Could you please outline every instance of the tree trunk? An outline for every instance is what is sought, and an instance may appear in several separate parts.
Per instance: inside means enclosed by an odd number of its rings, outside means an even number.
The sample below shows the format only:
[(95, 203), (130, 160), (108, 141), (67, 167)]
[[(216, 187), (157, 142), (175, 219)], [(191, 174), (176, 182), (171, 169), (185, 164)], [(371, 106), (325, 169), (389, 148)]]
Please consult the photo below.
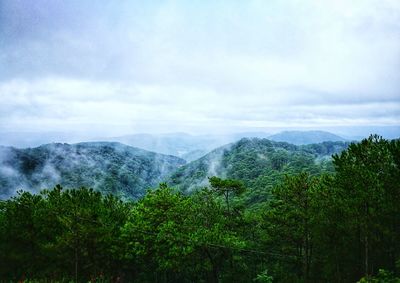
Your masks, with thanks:
[(208, 249), (206, 248), (205, 250), (208, 257), (210, 261), (212, 268), (212, 275), (211, 282), (213, 283), (217, 283), (219, 282), (218, 277), (218, 269), (217, 265), (211, 255)]
[(75, 248), (75, 282), (78, 282), (78, 250), (76, 245)]
[(365, 276), (367, 277), (369, 274), (369, 248), (368, 237), (369, 236), (365, 235)]
[(227, 211), (229, 212), (230, 211), (229, 200), (229, 192), (226, 191), (225, 194), (225, 198), (227, 206)]
[(368, 202), (366, 202), (365, 205), (365, 223), (366, 221), (365, 228), (364, 246), (365, 250), (365, 276), (368, 277), (369, 275), (369, 246), (368, 229), (368, 225), (369, 213)]

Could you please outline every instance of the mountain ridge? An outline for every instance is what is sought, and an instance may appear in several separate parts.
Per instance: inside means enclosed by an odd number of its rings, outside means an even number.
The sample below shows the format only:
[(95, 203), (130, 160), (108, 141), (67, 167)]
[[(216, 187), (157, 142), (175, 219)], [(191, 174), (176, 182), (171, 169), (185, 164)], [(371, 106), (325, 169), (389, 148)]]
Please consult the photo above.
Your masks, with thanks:
[(186, 163), (183, 159), (173, 156), (156, 153), (114, 142), (85, 142), (76, 144), (58, 143), (51, 143), (32, 148), (20, 149), (12, 147), (0, 147), (0, 199), (15, 194), (16, 189), (22, 189), (32, 191), (37, 191), (44, 188), (48, 189), (59, 183), (66, 187), (76, 188), (82, 186), (92, 187), (103, 192), (116, 194), (122, 197), (137, 198), (141, 197), (147, 189), (155, 186), (180, 166)]
[(315, 131), (282, 131), (276, 134), (270, 136), (267, 138), (275, 141), (286, 142), (291, 143), (297, 145), (301, 145), (319, 143), (329, 141), (346, 141), (348, 140), (340, 136), (327, 131), (313, 130)]
[(285, 142), (278, 142), (267, 139), (253, 138), (243, 138), (239, 141), (226, 144), (211, 151), (200, 158), (188, 163), (179, 157), (161, 154), (116, 142), (101, 141), (70, 144), (64, 143), (51, 143), (32, 148), (22, 149), (0, 146), (0, 199), (15, 192), (16, 188), (34, 191), (44, 188), (50, 188), (56, 184), (60, 183), (64, 186), (73, 188), (83, 186), (92, 187), (106, 193), (111, 193), (124, 197), (136, 199), (141, 197), (146, 189), (157, 186), (161, 182), (166, 182), (185, 192), (195, 188), (208, 185), (208, 177), (217, 176), (242, 180), (251, 188), (258, 187), (262, 188), (273, 183), (284, 174), (296, 172), (306, 169), (316, 174), (321, 172), (330, 170), (330, 158), (333, 153), (337, 153), (344, 149), (348, 146), (348, 142), (324, 142), (319, 144), (303, 145), (295, 145)]
[(237, 142), (226, 145), (216, 149), (199, 159), (186, 164), (179, 168), (169, 178), (167, 182), (172, 186), (176, 187), (180, 190), (186, 192), (208, 185), (208, 178), (215, 175), (219, 177), (236, 179), (244, 181), (245, 185), (251, 189), (262, 189), (273, 185), (286, 174), (297, 173), (306, 170), (315, 175), (325, 172), (329, 172), (333, 171), (331, 160), (332, 154), (338, 153), (347, 148), (350, 142), (325, 142), (317, 144), (305, 145), (296, 145), (285, 142), (278, 142), (267, 139), (251, 138), (243, 138)]

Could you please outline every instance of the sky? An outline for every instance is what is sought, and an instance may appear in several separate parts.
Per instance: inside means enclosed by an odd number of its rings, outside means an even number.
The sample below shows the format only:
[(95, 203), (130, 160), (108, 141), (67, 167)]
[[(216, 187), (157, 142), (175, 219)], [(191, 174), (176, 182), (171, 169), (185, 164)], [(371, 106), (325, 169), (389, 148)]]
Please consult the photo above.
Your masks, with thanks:
[(0, 132), (48, 132), (81, 133), (90, 136), (112, 136), (136, 133), (188, 132), (193, 134), (217, 132), (259, 131), (280, 128), (330, 129), (344, 127), (389, 127), (400, 133), (400, 0), (337, 0), (315, 1), (310, 0), (264, 1), (172, 1), (0, 0)]

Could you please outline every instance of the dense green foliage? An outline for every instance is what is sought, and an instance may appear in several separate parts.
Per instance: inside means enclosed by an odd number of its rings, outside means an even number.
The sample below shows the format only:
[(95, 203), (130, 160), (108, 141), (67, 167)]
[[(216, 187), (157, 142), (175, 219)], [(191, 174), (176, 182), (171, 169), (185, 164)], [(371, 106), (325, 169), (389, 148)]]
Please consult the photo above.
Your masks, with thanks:
[(103, 142), (83, 143), (71, 145), (67, 144), (48, 144), (36, 148), (20, 149), (9, 147), (0, 147), (0, 198), (5, 198), (15, 193), (18, 188), (27, 190), (48, 188), (52, 187), (61, 182), (65, 187), (74, 188), (81, 186), (91, 187), (104, 193), (112, 193), (123, 197), (136, 198), (142, 197), (147, 189), (155, 186), (185, 162), (185, 161), (176, 157), (159, 154), (116, 143)]
[(285, 175), (297, 174), (306, 171), (313, 175), (317, 175), (323, 172), (333, 172), (333, 166), (331, 160), (331, 155), (340, 152), (348, 147), (349, 143), (339, 142), (326, 142), (317, 144), (298, 146), (282, 142), (276, 142), (265, 139), (254, 138), (250, 139), (245, 138), (235, 143), (220, 148), (195, 161), (181, 167), (169, 178), (168, 183), (172, 186), (177, 187), (182, 191), (192, 191), (207, 185), (209, 177), (214, 176), (225, 178), (242, 180), (249, 189), (245, 197), (250, 203), (258, 202), (267, 200), (273, 185), (283, 180)]
[[(350, 145), (347, 150), (333, 156), (333, 170), (313, 171), (314, 166), (306, 166), (303, 172), (291, 171), (273, 185), (268, 198), (248, 202), (249, 187), (243, 192), (248, 181), (210, 177), (208, 186), (189, 194), (180, 192), (163, 183), (156, 189), (148, 191), (143, 198), (133, 203), (124, 202), (110, 195), (106, 196), (90, 189), (64, 190), (59, 186), (50, 191), (45, 191), (38, 195), (22, 192), (17, 196), (0, 203), (0, 281), (15, 281), (24, 278), (40, 280), (72, 280), (82, 282), (92, 280), (137, 282), (399, 282), (400, 246), (400, 140), (387, 141), (375, 135), (359, 143)], [(324, 152), (328, 146), (298, 147), (281, 143), (285, 147), (297, 149), (302, 153)], [(277, 150), (266, 150), (265, 155), (271, 157)], [(245, 140), (237, 145), (247, 148)], [(294, 160), (290, 159), (283, 166), (289, 166)], [(264, 146), (257, 139), (254, 145)]]
[(104, 196), (99, 192), (84, 188), (73, 190), (63, 190), (59, 185), (50, 191), (44, 191), (39, 195), (33, 195), (27, 192), (20, 192), (18, 196), (7, 201), (1, 202), (0, 226), (1, 231), (0, 236), (0, 275), (2, 279), (14, 280), (28, 278), (58, 280), (62, 278), (79, 279), (85, 278), (87, 281), (92, 276), (99, 277), (101, 273), (118, 275), (121, 267), (118, 251), (120, 235), (120, 229), (126, 221), (129, 210), (129, 204), (125, 203), (110, 195)]

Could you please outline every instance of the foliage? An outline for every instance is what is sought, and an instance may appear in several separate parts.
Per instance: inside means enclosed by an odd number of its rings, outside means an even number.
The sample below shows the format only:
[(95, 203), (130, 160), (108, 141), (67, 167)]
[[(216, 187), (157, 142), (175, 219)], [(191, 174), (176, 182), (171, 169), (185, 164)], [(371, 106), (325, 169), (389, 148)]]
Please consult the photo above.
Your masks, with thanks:
[[(85, 187), (67, 191), (60, 186), (40, 194), (24, 192), (0, 203), (0, 281), (53, 282), (312, 282), (399, 282), (400, 236), (400, 140), (387, 141), (377, 136), (372, 136), (359, 143), (352, 144), (342, 152), (333, 143), (300, 147), (282, 143), (276, 143), (257, 140), (243, 140), (222, 153), (226, 166), (237, 179), (210, 176), (209, 184), (188, 194), (162, 183), (158, 188), (147, 191), (143, 198), (132, 203)], [(333, 151), (337, 153), (329, 170), (316, 169), (317, 157)], [(261, 190), (256, 189), (261, 179), (271, 186), (267, 197), (257, 197)], [(256, 160), (261, 152), (267, 159)]]
[(52, 280), (65, 277), (72, 278), (76, 281), (100, 276), (101, 274), (109, 276), (118, 275), (119, 261), (114, 252), (119, 236), (119, 230), (125, 221), (129, 206), (111, 195), (104, 196), (90, 189), (82, 188), (75, 190), (63, 190), (59, 185), (50, 191), (45, 191), (40, 195), (33, 195), (27, 192), (22, 192), (17, 196), (1, 203), (1, 220), (0, 249), (1, 259), (4, 264), (0, 265), (0, 274), (2, 279), (15, 280), (23, 278), (48, 278)]
[(232, 180), (230, 179), (224, 180), (215, 176), (211, 177), (209, 180), (212, 190), (216, 192), (218, 196), (219, 195), (223, 195), (225, 199), (225, 202), (229, 211), (230, 207), (229, 203), (232, 195), (235, 196), (242, 194), (245, 190), (245, 186), (244, 186), (243, 182), (236, 180)]
[(400, 278), (395, 276), (392, 272), (387, 271), (383, 269), (380, 269), (377, 275), (372, 277), (373, 276), (364, 277), (359, 281), (357, 282), (360, 283), (398, 283), (400, 282)]
[(255, 282), (266, 283), (272, 283), (273, 281), (273, 277), (269, 275), (268, 276), (268, 271), (266, 270), (261, 273), (257, 275), (257, 276), (254, 280)]

